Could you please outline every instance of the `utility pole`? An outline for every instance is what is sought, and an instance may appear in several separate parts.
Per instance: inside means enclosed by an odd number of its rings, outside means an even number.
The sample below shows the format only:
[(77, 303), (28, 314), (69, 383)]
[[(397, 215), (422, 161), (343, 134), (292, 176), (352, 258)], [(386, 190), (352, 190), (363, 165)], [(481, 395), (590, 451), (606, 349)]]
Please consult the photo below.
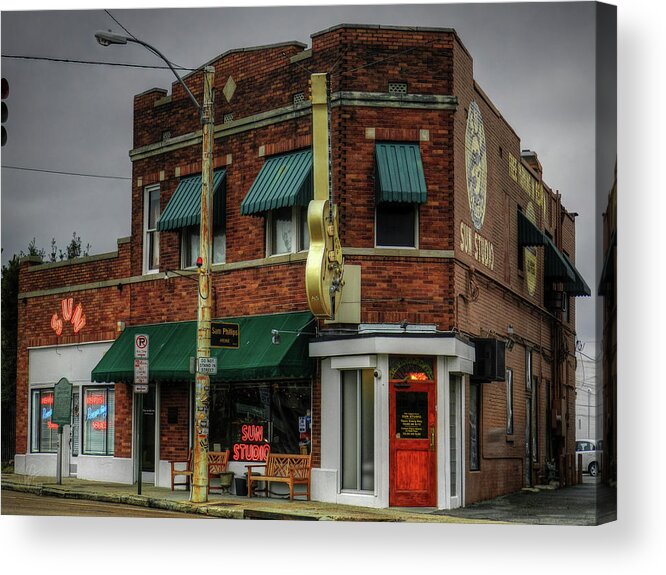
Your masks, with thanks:
[(200, 373), (199, 358), (209, 358), (210, 354), (212, 301), (211, 296), (211, 255), (212, 233), (214, 109), (213, 105), (214, 67), (206, 66), (203, 71), (204, 81), (203, 106), (199, 103), (167, 58), (153, 46), (135, 37), (130, 37), (103, 31), (95, 32), (95, 37), (100, 45), (136, 43), (141, 45), (163, 60), (169, 67), (188, 96), (199, 112), (202, 129), (202, 178), (200, 224), (200, 253), (197, 263), (199, 280), (198, 287), (197, 326), (197, 353), (195, 387), (195, 408), (192, 487), (190, 497), (191, 502), (206, 502), (208, 495), (208, 450), (210, 379), (208, 373)]
[(199, 281), (197, 324), (197, 363), (195, 385), (195, 433), (193, 451), (193, 471), (191, 497), (192, 502), (207, 502), (208, 484), (208, 453), (210, 378), (208, 374), (200, 372), (198, 359), (210, 357), (211, 328), (211, 271), (213, 164), (214, 117), (213, 102), (214, 67), (208, 65), (204, 70), (204, 98), (201, 112), (202, 134), (202, 178), (200, 228), (200, 255), (197, 261)]

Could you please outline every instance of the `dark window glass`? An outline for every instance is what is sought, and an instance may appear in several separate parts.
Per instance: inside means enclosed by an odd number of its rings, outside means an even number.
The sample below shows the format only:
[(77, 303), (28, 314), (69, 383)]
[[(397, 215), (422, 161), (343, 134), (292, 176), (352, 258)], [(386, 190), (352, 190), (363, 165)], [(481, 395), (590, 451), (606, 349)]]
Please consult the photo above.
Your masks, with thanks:
[(362, 370), (360, 371), (343, 371), (341, 385), (342, 420), (341, 425), (342, 461), (342, 489), (370, 491), (374, 489), (374, 378), (372, 370)]
[(376, 216), (376, 245), (388, 247), (416, 247), (416, 205), (409, 203), (382, 203), (377, 205)]
[(427, 392), (414, 392), (400, 391), (396, 393), (396, 419), (395, 424), (396, 432), (401, 439), (428, 439), (428, 434), (427, 426), (428, 418), (428, 396)]
[(481, 386), (477, 383), (471, 383), (470, 386), (469, 418), (470, 422), (470, 470), (480, 470), (480, 421), (481, 409), (480, 405), (481, 399)]
[(309, 383), (298, 382), (278, 383), (255, 383), (229, 384), (211, 384), (209, 444), (214, 451), (230, 449), (231, 459), (239, 461), (254, 460), (249, 457), (258, 450), (250, 446), (269, 446), (272, 453), (298, 453), (305, 449), (309, 452), (310, 440), (311, 387)]

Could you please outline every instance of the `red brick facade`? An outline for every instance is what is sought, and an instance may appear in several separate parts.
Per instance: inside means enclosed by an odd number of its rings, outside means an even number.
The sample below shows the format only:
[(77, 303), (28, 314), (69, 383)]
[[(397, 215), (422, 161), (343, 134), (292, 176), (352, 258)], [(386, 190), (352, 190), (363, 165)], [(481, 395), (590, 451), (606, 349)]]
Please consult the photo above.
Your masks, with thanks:
[[(240, 215), (240, 205), (268, 156), (311, 146), (310, 105), (293, 103), (294, 94), (308, 92), (308, 71), (329, 71), (332, 99), (332, 159), (334, 200), (338, 206), (341, 242), (346, 251), (345, 262), (362, 266), (361, 323), (431, 324), (469, 336), (506, 338), (510, 323), (516, 335), (513, 349), (507, 352), (506, 364), (514, 373), (514, 435), (506, 435), (506, 390), (503, 382), (482, 385), (481, 470), (465, 472), (467, 503), (516, 490), (524, 484), (525, 424), (525, 348), (533, 349), (532, 372), (537, 377), (538, 451), (533, 477), (536, 482), (546, 478), (545, 458), (574, 453), (574, 312), (555, 316), (543, 306), (543, 273), (538, 273), (537, 289), (530, 295), (524, 273), (518, 269), (517, 209), (527, 210), (530, 199), (510, 174), (510, 154), (529, 171), (522, 159), (519, 137), (473, 80), (472, 58), (452, 30), (341, 26), (313, 35), (311, 52), (298, 43), (232, 51), (215, 59), (215, 167), (226, 167), (226, 264), (214, 267), (213, 318), (307, 310), (304, 279), (305, 255), (266, 258), (265, 218)], [(17, 394), (17, 454), (28, 451), (28, 347), (114, 339), (118, 322), (134, 325), (195, 319), (197, 293), (193, 283), (185, 278), (143, 275), (144, 191), (148, 184), (159, 183), (161, 210), (165, 209), (181, 178), (201, 171), (198, 115), (181, 86), (173, 84), (171, 97), (157, 88), (134, 97), (131, 238), (119, 243), (118, 253), (57, 264), (23, 265), (20, 279), (19, 362)], [(417, 249), (409, 253), (375, 249), (375, 143), (381, 141), (418, 143), (427, 187), (427, 202), (419, 207)], [(471, 101), (478, 103), (484, 121), (488, 161), (488, 189), (485, 222), (479, 234), (493, 245), (492, 269), (461, 248), (463, 224), (472, 228), (465, 176), (465, 127)], [(164, 386), (160, 402), (161, 460), (184, 456), (187, 448), (187, 394)], [(575, 252), (574, 220), (561, 205), (559, 197), (544, 185), (546, 210), (537, 212), (537, 222), (573, 260)], [(115, 449), (117, 457), (131, 457), (131, 388), (121, 384), (116, 387)], [(49, 323), (65, 296), (83, 304), (88, 322), (77, 336), (66, 330), (57, 338)], [(181, 269), (181, 240), (179, 232), (160, 233), (160, 272)], [(316, 376), (312, 392), (312, 448), (315, 467), (319, 461), (320, 384)], [(202, 72), (195, 72), (185, 79), (196, 98), (202, 100)], [(406, 82), (410, 97), (388, 97), (388, 82)], [(168, 408), (178, 408), (178, 422), (168, 423)], [(223, 94), (232, 77), (236, 88), (230, 100)], [(539, 251), (537, 269), (543, 271), (543, 255)], [(556, 415), (561, 415), (561, 428), (557, 432)]]

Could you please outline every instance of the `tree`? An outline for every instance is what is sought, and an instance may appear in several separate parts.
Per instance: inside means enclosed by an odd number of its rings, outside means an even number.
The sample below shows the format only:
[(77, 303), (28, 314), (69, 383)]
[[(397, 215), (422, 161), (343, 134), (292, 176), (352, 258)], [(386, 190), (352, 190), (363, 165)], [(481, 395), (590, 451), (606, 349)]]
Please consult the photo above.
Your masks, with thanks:
[[(45, 250), (37, 247), (34, 237), (27, 247), (27, 253), (22, 250), (19, 254), (15, 254), (7, 264), (2, 266), (1, 289), (1, 379), (2, 455), (2, 464), (8, 462), (14, 454), (16, 381), (17, 364), (18, 316), (19, 267), (20, 260), (26, 256), (36, 256), (44, 260), (46, 259)], [(81, 238), (74, 232), (73, 237), (64, 252), (58, 249), (54, 238), (51, 243), (51, 250), (49, 256), (50, 262), (66, 259), (72, 259), (88, 255), (90, 248), (89, 243), (83, 251), (81, 245)]]

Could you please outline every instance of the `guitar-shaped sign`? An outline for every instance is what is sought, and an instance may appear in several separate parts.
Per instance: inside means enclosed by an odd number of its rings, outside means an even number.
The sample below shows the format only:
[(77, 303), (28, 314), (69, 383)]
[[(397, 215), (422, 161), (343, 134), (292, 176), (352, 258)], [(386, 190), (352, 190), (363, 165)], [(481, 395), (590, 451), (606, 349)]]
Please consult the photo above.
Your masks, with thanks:
[(332, 202), (330, 127), (330, 109), (326, 74), (313, 74), (311, 78), (313, 131), (313, 168), (314, 198), (308, 206), (308, 226), (310, 238), (310, 246), (306, 263), (306, 292), (310, 309), (316, 318), (334, 319), (339, 305), (343, 284), (344, 265), (341, 246), (338, 234), (337, 211)]
[(331, 214), (330, 204), (328, 200), (311, 200), (308, 209), (308, 225), (310, 237), (310, 247), (306, 264), (306, 290), (310, 309), (315, 316), (333, 319), (339, 304), (343, 282), (343, 263), (342, 250), (338, 235), (337, 212), (334, 207)]

